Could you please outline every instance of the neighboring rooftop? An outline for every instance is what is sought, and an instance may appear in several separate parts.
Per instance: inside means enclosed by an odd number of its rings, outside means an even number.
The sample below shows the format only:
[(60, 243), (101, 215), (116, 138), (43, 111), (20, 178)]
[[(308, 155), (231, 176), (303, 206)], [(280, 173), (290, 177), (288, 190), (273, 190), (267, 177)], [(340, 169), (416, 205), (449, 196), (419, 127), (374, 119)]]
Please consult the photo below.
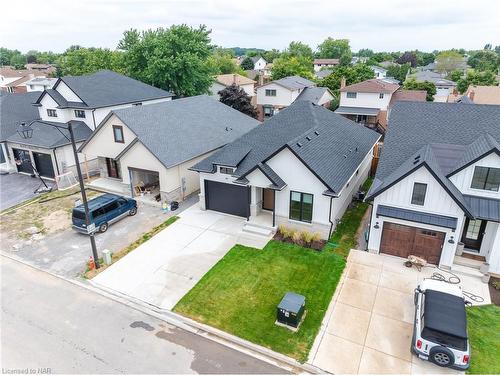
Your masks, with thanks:
[(257, 82), (253, 80), (244, 76), (237, 74), (224, 74), (216, 76), (216, 81), (221, 84), (225, 86), (230, 86), (234, 84), (238, 86), (248, 84), (254, 84)]
[(330, 75), (333, 71), (334, 70), (328, 69), (324, 69), (317, 72), (315, 72), (315, 76), (320, 79), (322, 79)]
[[(160, 99), (173, 96), (173, 94), (161, 89), (146, 84), (136, 80), (108, 70), (102, 70), (92, 74), (79, 76), (69, 76), (61, 77), (54, 87), (54, 92), (60, 82), (64, 82), (84, 103), (72, 102), (80, 107), (97, 108), (129, 103), (140, 102), (146, 100)], [(61, 108), (69, 105), (68, 103), (61, 95), (59, 99), (51, 95)], [(47, 89), (39, 96), (38, 103), (46, 93)]]
[(316, 86), (317, 85), (313, 82), (309, 80), (299, 76), (289, 76), (287, 77), (281, 78), (281, 79), (269, 82), (268, 84), (273, 83), (275, 83), (291, 90), (303, 89), (303, 88)]
[(18, 128), (22, 122), (28, 124), (34, 120), (39, 118), (39, 112), (37, 108), (32, 105), (33, 101), (39, 96), (39, 92), (19, 93), (9, 93), (0, 91), (0, 142), (4, 141), (12, 135), (16, 133)]
[(399, 89), (392, 95), (391, 100), (389, 106), (391, 107), (395, 103), (398, 101), (413, 101), (424, 102), (426, 101), (427, 93), (425, 90), (411, 90)]
[(365, 81), (353, 84), (340, 89), (341, 92), (347, 92), (347, 91), (351, 92), (372, 93), (389, 93), (391, 94), (396, 91), (399, 87), (399, 85), (391, 83), (386, 82), (380, 79), (370, 79)]
[[(140, 142), (147, 148), (168, 168), (174, 166), (198, 156), (221, 147), (228, 143), (233, 141), (260, 124), (258, 121), (206, 95), (201, 95), (148, 105), (131, 107), (112, 111), (131, 131), (135, 133)], [(99, 127), (94, 133), (98, 133)]]
[(328, 88), (324, 87), (307, 87), (300, 93), (296, 100), (307, 100), (315, 104), (319, 104), (320, 99), (327, 93), (331, 94), (333, 96)]
[(500, 105), (500, 86), (482, 86), (470, 85), (465, 95), (467, 97), (475, 104), (481, 104)]
[(450, 80), (445, 79), (440, 73), (438, 73), (430, 71), (419, 71), (409, 77), (413, 77), (418, 82), (422, 82), (426, 81), (434, 83), (437, 86), (447, 86), (452, 87), (456, 86), (456, 83)]
[(29, 85), (40, 85), (52, 87), (57, 82), (57, 78), (37, 77), (32, 79), (31, 79), (24, 84)]
[(341, 62), (340, 61), (339, 59), (334, 59), (320, 58), (318, 59), (314, 59), (313, 63), (316, 65), (337, 65)]
[(194, 171), (213, 172), (216, 164), (237, 166), (234, 174), (243, 184), (247, 175), (256, 168), (262, 169), (259, 164), (266, 165), (266, 161), (281, 149), (288, 147), (307, 166), (311, 169), (326, 186), (325, 194), (330, 195), (338, 194), (380, 137), (376, 132), (359, 125), (321, 106), (317, 106), (308, 101), (300, 100), (275, 115), (243, 136), (192, 167)]

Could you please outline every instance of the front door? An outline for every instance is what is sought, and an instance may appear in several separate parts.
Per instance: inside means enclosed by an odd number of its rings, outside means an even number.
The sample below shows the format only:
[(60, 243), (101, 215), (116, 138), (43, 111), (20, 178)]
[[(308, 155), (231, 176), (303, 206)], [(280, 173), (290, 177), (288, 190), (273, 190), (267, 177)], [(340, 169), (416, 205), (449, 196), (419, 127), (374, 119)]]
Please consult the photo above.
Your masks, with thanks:
[(479, 252), (484, 234), (485, 229), (487, 221), (483, 220), (471, 220), (467, 218), (465, 224), (461, 242), (465, 243), (465, 248)]
[(26, 173), (33, 174), (33, 170), (30, 156), (29, 151), (21, 149), (13, 149), (13, 153), (18, 172), (22, 172)]
[(116, 160), (110, 158), (106, 158), (107, 169), (108, 173), (108, 177), (115, 178), (120, 178), (120, 176), (118, 164)]
[(262, 191), (262, 209), (273, 211), (274, 209), (275, 201), (275, 197), (274, 190), (270, 189), (263, 188)]

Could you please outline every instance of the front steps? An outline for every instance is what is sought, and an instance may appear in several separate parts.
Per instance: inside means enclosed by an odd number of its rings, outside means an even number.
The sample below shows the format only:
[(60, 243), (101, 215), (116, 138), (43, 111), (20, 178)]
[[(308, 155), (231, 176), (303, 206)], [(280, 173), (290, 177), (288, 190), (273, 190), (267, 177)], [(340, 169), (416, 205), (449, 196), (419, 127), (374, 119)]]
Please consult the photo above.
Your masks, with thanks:
[(276, 231), (276, 227), (268, 226), (260, 224), (250, 222), (246, 222), (242, 229), (242, 231), (256, 235), (262, 236), (265, 237), (269, 237), (273, 236)]
[(455, 256), (454, 259), (454, 265), (458, 265), (476, 269), (479, 270), (481, 266), (484, 262), (482, 261), (472, 259), (463, 257), (461, 256)]

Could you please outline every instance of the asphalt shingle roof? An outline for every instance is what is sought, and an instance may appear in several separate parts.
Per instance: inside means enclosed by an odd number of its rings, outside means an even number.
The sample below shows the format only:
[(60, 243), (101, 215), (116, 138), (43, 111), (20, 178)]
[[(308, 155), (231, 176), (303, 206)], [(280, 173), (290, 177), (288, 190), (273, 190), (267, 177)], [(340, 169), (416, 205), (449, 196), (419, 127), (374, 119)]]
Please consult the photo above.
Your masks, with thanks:
[(270, 82), (271, 83), (276, 83), (291, 90), (303, 89), (304, 88), (308, 87), (312, 87), (316, 85), (315, 83), (309, 80), (299, 76), (288, 76), (290, 77), (286, 77)]
[(117, 110), (112, 112), (134, 132), (142, 144), (147, 148), (168, 168), (223, 146), (233, 141), (249, 131), (259, 125), (258, 121), (231, 108), (211, 97), (202, 95), (142, 106), (131, 107)]
[(425, 213), (418, 211), (383, 205), (377, 205), (377, 215), (399, 219), (415, 222), (426, 224), (439, 226), (447, 228), (456, 229), (457, 227), (457, 218), (429, 213)]
[(92, 74), (79, 76), (71, 76), (61, 77), (61, 81), (68, 85), (88, 107), (93, 108), (104, 107), (121, 104), (169, 97), (173, 96), (173, 94), (117, 73), (107, 70), (102, 70)]
[[(50, 149), (70, 144), (69, 138), (70, 136), (68, 131), (64, 129), (58, 129), (50, 125), (53, 124), (62, 127), (68, 126), (64, 123), (51, 122), (47, 121), (36, 120), (31, 123), (33, 134), (32, 138), (26, 139), (23, 138), (17, 133), (12, 134), (7, 140), (11, 142), (35, 146)], [(72, 121), (75, 140), (77, 142), (85, 141), (92, 133), (89, 127), (82, 121)]]
[(9, 93), (1, 91), (0, 94), (0, 141), (4, 141), (12, 135), (16, 134), (18, 126), (23, 122), (28, 124), (34, 120), (39, 118), (39, 109), (32, 105), (32, 104), (40, 94), (39, 92), (19, 93)]
[(328, 88), (324, 87), (307, 87), (300, 93), (296, 100), (306, 100), (310, 101), (315, 104), (318, 104), (320, 99), (322, 98), (324, 94), (329, 92)]
[(347, 181), (355, 172), (361, 162), (377, 141), (380, 135), (373, 131), (351, 121), (321, 106), (317, 106), (308, 101), (297, 101), (266, 121), (263, 125), (256, 128), (194, 166), (193, 170), (208, 172), (213, 172), (214, 164), (231, 165), (238, 165), (233, 176), (243, 178), (281, 149), (287, 147), (293, 151), (323, 182), (329, 190), (335, 194), (339, 193)]

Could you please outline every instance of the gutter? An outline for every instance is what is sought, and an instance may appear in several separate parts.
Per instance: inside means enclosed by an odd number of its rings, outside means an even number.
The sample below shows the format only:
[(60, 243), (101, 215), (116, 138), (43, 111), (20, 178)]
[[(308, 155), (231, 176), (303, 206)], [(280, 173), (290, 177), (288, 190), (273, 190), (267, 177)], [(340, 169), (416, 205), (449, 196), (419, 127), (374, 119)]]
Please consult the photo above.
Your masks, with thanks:
[(332, 208), (333, 197), (330, 197), (329, 213), (329, 217), (328, 218), (330, 223), (330, 227), (329, 231), (328, 240), (330, 239), (332, 234), (333, 228), (334, 223), (333, 222), (331, 218)]
[(94, 115), (96, 108), (93, 108), (92, 111), (92, 116), (94, 128), (94, 132), (96, 130), (96, 126), (95, 115)]

